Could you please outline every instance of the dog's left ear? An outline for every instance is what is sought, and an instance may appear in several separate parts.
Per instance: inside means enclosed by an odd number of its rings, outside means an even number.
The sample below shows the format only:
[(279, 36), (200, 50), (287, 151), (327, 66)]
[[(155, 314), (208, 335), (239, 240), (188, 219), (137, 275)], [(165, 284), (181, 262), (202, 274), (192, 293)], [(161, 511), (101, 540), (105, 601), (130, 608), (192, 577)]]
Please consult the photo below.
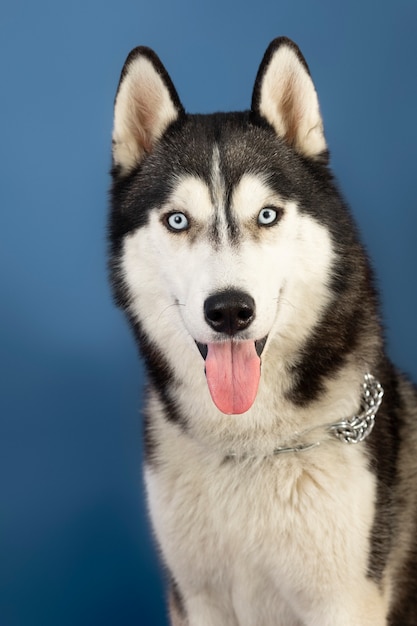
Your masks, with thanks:
[(317, 94), (309, 72), (307, 64), (298, 47), (289, 38), (281, 37), (274, 40), (267, 49), (256, 78), (252, 100), (252, 113), (264, 119), (274, 128), (275, 132), (298, 152), (305, 156), (315, 160), (326, 161), (328, 156)]
[(131, 51), (123, 67), (115, 101), (113, 135), (113, 162), (121, 175), (127, 175), (149, 153), (153, 150), (156, 144), (171, 124), (184, 114), (184, 110), (171, 80), (157, 55), (149, 48), (141, 46)]

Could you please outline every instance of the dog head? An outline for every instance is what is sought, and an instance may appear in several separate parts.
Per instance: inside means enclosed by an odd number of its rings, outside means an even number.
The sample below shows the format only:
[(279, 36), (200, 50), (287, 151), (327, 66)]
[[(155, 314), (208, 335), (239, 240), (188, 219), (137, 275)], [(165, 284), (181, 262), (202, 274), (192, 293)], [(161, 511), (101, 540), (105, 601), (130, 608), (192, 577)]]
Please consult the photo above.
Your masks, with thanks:
[(132, 51), (123, 69), (115, 102), (113, 141), (113, 206), (111, 226), (113, 282), (118, 300), (150, 340), (165, 354), (168, 362), (205, 369), (212, 400), (223, 413), (244, 413), (253, 405), (258, 389), (261, 358), (266, 358), (270, 343), (278, 343), (280, 353), (293, 361), (331, 300), (330, 285), (335, 275), (335, 243), (338, 237), (337, 222), (341, 214), (341, 201), (329, 199), (334, 189), (326, 164), (328, 156), (317, 96), (305, 61), (295, 44), (284, 37), (271, 42), (260, 66), (253, 93), (250, 112), (204, 115), (187, 115), (168, 74), (155, 53), (143, 46)]

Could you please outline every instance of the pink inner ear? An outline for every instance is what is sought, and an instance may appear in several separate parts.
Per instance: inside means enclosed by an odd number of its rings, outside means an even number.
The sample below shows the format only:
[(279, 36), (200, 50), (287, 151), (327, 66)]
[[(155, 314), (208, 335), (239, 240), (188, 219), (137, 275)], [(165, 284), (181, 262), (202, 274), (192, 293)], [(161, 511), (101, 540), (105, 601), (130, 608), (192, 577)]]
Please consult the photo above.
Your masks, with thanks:
[(278, 38), (269, 47), (260, 68), (255, 85), (253, 100), (253, 108), (271, 124), (278, 136), (285, 140), (293, 149), (302, 154), (309, 157), (322, 160), (323, 156), (327, 149), (317, 95), (307, 65), (298, 48), (294, 43), (284, 38)]
[(154, 148), (155, 144), (162, 136), (168, 127), (184, 111), (169, 77), (155, 53), (146, 48), (136, 48), (129, 56), (125, 64), (115, 103), (113, 141), (113, 155), (115, 164), (121, 166), (122, 173), (126, 174), (141, 161), (145, 153), (150, 153)]
[(155, 141), (161, 133), (161, 122), (159, 112), (163, 104), (162, 94), (158, 93), (158, 88), (161, 88), (159, 76), (157, 81), (153, 84), (147, 85), (143, 85), (141, 90), (139, 85), (137, 91), (132, 99), (132, 114), (131, 118), (132, 126), (132, 134), (134, 134), (138, 143), (143, 151), (150, 153), (154, 145)]

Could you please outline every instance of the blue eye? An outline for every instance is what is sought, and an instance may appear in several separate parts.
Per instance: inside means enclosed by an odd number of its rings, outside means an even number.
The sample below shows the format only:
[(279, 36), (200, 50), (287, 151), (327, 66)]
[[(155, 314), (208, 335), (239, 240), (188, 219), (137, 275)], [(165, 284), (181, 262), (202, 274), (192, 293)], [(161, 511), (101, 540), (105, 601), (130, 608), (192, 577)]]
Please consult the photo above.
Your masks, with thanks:
[(179, 212), (175, 212), (177, 213), (172, 213), (166, 217), (166, 223), (169, 229), (177, 232), (187, 230), (189, 226), (189, 221), (185, 214)]
[(271, 226), (275, 224), (282, 215), (282, 210), (278, 210), (272, 207), (265, 207), (259, 212), (257, 220), (259, 225), (264, 226)]

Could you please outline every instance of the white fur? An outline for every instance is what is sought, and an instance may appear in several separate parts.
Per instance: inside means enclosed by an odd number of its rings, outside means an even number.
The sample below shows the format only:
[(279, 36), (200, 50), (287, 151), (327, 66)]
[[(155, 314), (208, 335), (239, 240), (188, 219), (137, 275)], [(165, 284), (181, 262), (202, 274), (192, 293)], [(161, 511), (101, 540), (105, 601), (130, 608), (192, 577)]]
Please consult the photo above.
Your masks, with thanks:
[(173, 426), (165, 434), (160, 454), (162, 462), (157, 471), (148, 468), (146, 477), (151, 515), (165, 559), (184, 593), (191, 626), (236, 626), (258, 626), (305, 624), (311, 626), (355, 626), (384, 624), (384, 606), (378, 588), (366, 579), (368, 533), (372, 522), (375, 487), (373, 478), (366, 468), (366, 460), (359, 449), (352, 454), (331, 445), (298, 457), (291, 456), (251, 459), (223, 464), (221, 456), (201, 447), (189, 437), (179, 434)]

